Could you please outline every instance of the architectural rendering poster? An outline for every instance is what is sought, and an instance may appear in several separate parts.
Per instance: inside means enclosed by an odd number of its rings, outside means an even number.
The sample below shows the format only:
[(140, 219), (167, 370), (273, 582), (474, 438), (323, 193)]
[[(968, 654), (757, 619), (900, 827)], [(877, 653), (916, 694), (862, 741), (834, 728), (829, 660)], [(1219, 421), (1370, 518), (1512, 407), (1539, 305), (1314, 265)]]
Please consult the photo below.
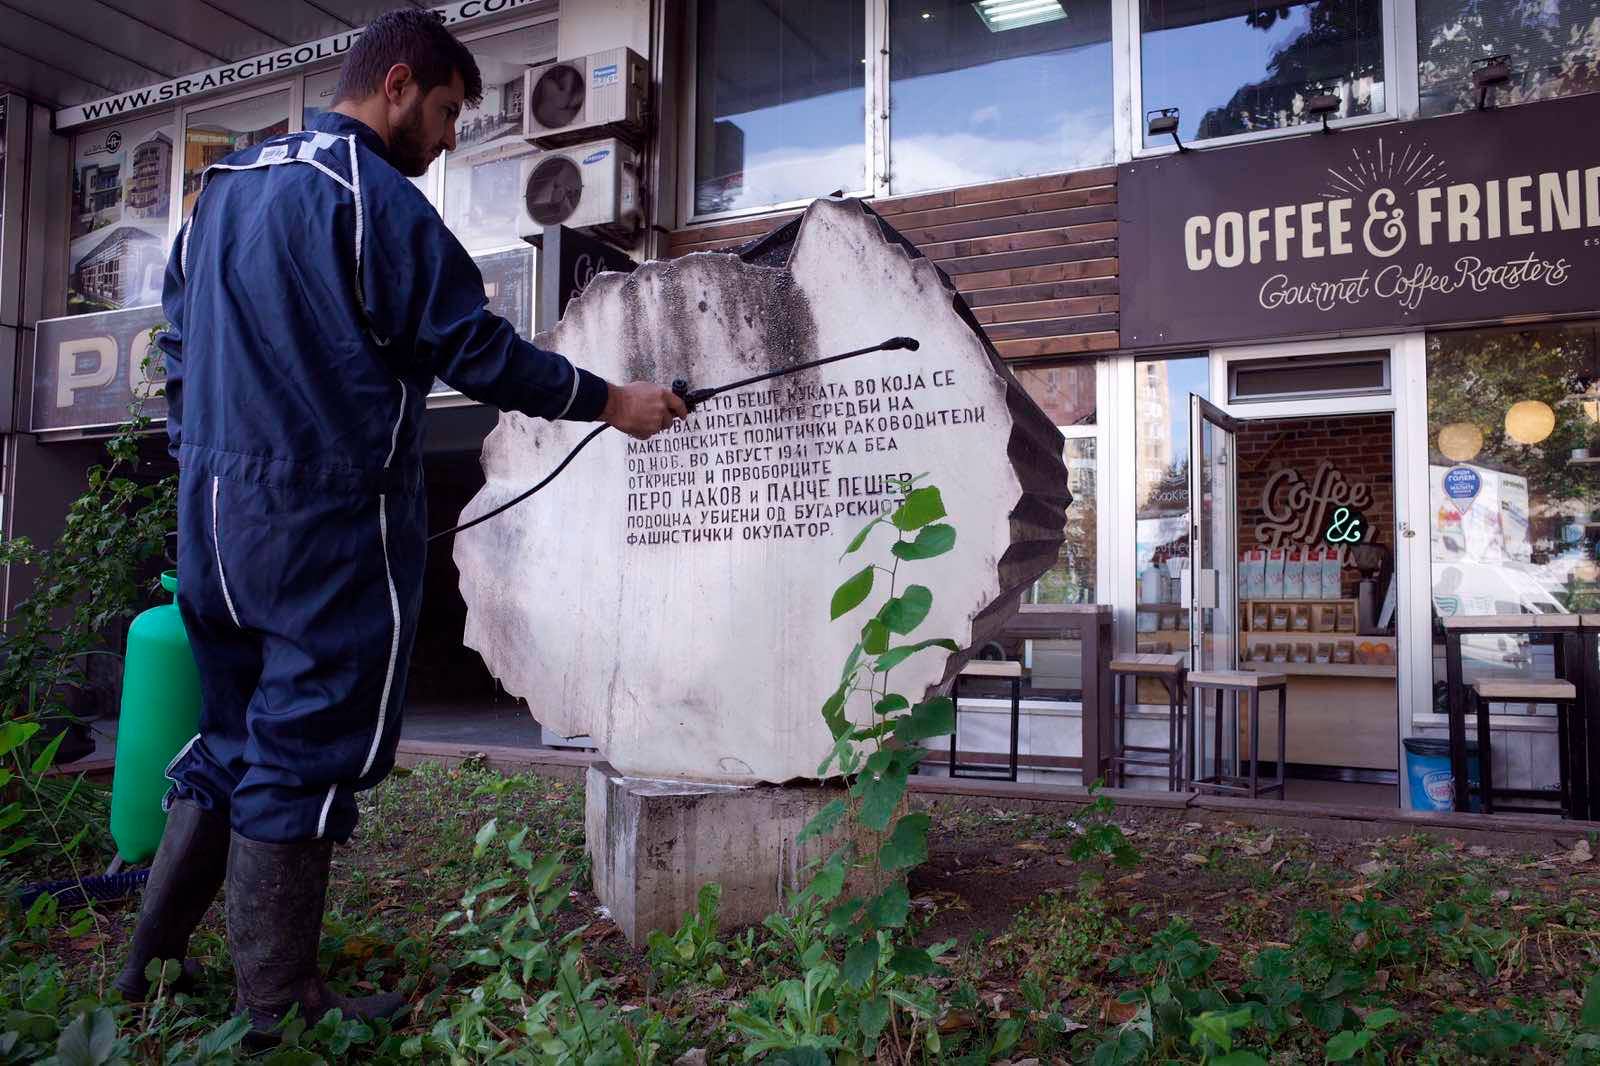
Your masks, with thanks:
[(70, 222), (68, 311), (72, 313), (98, 312), (158, 303), (167, 251), (174, 130), (170, 114), (122, 123), (84, 134), (74, 139), (72, 212)]

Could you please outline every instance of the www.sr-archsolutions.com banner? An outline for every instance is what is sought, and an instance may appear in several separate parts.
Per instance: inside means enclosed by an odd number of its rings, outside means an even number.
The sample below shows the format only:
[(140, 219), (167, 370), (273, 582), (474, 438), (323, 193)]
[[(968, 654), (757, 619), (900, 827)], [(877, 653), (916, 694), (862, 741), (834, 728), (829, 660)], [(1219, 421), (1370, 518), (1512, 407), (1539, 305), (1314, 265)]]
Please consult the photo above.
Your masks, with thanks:
[(1521, 316), (1583, 313), (1600, 309), (1600, 143), (1589, 133), (1600, 128), (1600, 94), (1405, 123), (1333, 131), (1243, 147), (1191, 152), (1123, 165), (1119, 175), (1122, 344), (1131, 348), (1234, 342), (1296, 336), (1488, 322)]
[[(298, 68), (341, 57), (361, 33), (359, 27), (291, 47), (283, 48), (95, 101), (57, 110), (53, 117), (57, 132), (84, 124), (124, 116), (147, 108), (170, 105), (216, 90), (239, 87)], [(540, 0), (460, 0), (433, 8), (452, 27), (531, 6)]]

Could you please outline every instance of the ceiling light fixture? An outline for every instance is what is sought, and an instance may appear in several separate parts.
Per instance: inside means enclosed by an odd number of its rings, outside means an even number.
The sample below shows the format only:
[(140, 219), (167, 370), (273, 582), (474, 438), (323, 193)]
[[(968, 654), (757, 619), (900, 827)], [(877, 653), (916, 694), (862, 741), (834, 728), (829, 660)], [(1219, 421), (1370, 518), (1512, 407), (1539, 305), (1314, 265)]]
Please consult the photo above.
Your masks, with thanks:
[(979, 0), (971, 5), (990, 32), (1000, 32), (1067, 18), (1067, 13), (1059, 0)]

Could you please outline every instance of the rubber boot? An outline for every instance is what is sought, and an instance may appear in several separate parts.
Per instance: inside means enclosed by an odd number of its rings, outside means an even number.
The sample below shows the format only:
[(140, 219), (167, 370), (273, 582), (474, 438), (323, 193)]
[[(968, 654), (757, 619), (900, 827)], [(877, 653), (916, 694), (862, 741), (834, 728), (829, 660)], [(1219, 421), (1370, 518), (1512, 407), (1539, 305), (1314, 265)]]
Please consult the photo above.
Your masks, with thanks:
[(332, 842), (312, 841), (284, 844), (258, 842), (233, 833), (227, 869), (227, 933), (237, 980), (237, 1010), (249, 1012), (253, 1043), (276, 1037), (275, 1031), (292, 1007), (299, 1006), (299, 1018), (314, 1026), (329, 1009), (340, 1009), (344, 1018), (366, 1021), (394, 1016), (405, 1004), (404, 996), (389, 992), (349, 1000), (332, 992), (320, 976), (318, 950), (331, 865)]
[(229, 849), (230, 828), (227, 813), (205, 810), (187, 800), (177, 799), (169, 809), (163, 835), (147, 881), (129, 956), (113, 984), (128, 1002), (146, 999), (151, 988), (144, 971), (153, 959), (184, 959), (184, 971), (173, 990), (188, 991), (200, 975), (200, 966), (186, 958), (189, 940), (222, 886)]

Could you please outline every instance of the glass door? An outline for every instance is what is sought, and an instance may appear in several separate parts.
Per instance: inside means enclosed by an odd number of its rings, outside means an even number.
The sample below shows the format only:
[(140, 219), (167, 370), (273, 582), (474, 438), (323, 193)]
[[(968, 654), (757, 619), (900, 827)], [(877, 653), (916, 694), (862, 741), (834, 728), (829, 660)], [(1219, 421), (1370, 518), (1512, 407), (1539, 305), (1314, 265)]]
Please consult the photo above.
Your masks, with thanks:
[(1191, 394), (1189, 489), (1191, 502), (1190, 547), (1191, 569), (1190, 610), (1191, 671), (1232, 670), (1237, 667), (1239, 616), (1236, 577), (1237, 555), (1237, 463), (1235, 441), (1238, 422), (1198, 395)]

